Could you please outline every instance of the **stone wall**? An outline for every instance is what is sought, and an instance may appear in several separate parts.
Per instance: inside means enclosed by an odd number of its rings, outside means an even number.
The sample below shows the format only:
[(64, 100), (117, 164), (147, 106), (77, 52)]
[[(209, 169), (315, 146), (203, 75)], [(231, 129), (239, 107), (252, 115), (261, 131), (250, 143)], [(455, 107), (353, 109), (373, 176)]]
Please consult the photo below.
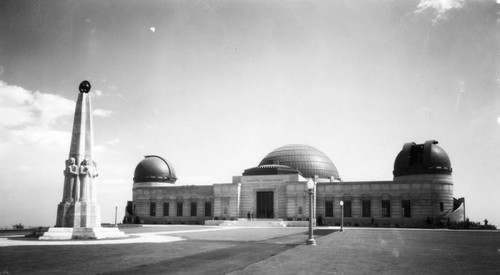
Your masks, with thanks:
[(213, 184), (214, 208), (214, 217), (221, 219), (226, 219), (237, 218), (239, 214), (238, 211), (239, 207), (238, 207), (240, 199), (239, 191), (241, 187), (239, 183), (235, 183), (231, 184)]
[(309, 216), (309, 199), (308, 194), (307, 183), (303, 182), (299, 182), (297, 183), (291, 183), (286, 186), (287, 206), (286, 218), (294, 220), (302, 221), (306, 220)]
[[(440, 177), (431, 178), (427, 177), (415, 178), (396, 181), (358, 182), (319, 183), (317, 189), (317, 216), (321, 215), (326, 224), (335, 225), (340, 224), (341, 218), (341, 210), (340, 201), (351, 201), (351, 217), (344, 217), (344, 224), (353, 226), (357, 225), (406, 226), (426, 226), (430, 218), (431, 222), (439, 219), (452, 211), (453, 207), (453, 185), (450, 177), (446, 178)], [(382, 208), (382, 201), (390, 201), (390, 217), (383, 217)], [(333, 217), (327, 217), (325, 206), (327, 201), (333, 202)], [(410, 217), (405, 217), (403, 211), (403, 201), (410, 201)], [(370, 208), (369, 215), (363, 217), (363, 201), (369, 201)]]
[[(144, 186), (133, 188), (134, 213), (138, 216), (140, 223), (155, 224), (203, 224), (205, 219), (213, 219), (214, 209), (214, 205), (213, 186), (178, 186), (173, 185), (165, 187), (148, 187)], [(210, 215), (205, 215), (205, 207), (206, 203), (210, 203), (211, 208)], [(154, 215), (151, 215), (151, 203), (155, 204), (155, 208)], [(164, 213), (164, 203), (168, 203), (168, 213)], [(182, 206), (182, 215), (178, 215), (178, 206)], [(195, 213), (191, 212), (192, 202), (196, 207)]]

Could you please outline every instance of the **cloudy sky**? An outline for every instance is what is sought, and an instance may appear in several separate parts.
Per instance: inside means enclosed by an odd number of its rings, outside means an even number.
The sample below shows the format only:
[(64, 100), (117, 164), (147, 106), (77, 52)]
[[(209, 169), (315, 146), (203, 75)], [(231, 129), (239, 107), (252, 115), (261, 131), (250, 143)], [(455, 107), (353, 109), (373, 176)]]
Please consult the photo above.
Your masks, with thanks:
[(477, 221), (488, 220), (500, 226), (500, 157), (500, 47), (500, 25), (496, 1), (427, 0), (343, 1), (0, 1), (0, 224), (2, 228), (20, 222), (26, 225), (54, 225), (56, 208), (62, 197), (64, 160), (68, 157), (73, 112), (80, 82), (86, 79), (92, 83), (96, 156), (100, 170), (98, 198), (102, 207), (103, 222), (113, 222), (115, 204), (121, 221), (127, 200), (132, 199), (132, 179), (135, 166), (146, 154), (157, 154), (171, 161), (176, 168), (180, 184), (204, 184), (230, 182), (233, 175), (240, 175), (244, 169), (256, 166), (265, 155), (280, 146), (296, 143), (307, 144), (320, 149), (332, 159), (344, 180), (391, 180), (394, 158), (406, 142), (422, 143), (433, 138), (447, 151), (452, 161), (455, 197), (466, 197), (468, 217)]

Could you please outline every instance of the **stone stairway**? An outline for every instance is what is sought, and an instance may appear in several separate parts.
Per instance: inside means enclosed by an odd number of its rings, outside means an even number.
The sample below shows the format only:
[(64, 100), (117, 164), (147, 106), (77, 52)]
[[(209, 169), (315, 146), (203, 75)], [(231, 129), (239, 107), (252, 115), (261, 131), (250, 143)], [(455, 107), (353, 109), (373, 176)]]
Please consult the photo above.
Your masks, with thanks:
[(232, 221), (228, 220), (223, 222), (218, 225), (221, 226), (225, 226), (244, 227), (287, 227), (286, 222), (285, 222), (281, 219), (254, 219), (250, 221), (246, 219), (237, 219), (239, 220), (234, 220)]

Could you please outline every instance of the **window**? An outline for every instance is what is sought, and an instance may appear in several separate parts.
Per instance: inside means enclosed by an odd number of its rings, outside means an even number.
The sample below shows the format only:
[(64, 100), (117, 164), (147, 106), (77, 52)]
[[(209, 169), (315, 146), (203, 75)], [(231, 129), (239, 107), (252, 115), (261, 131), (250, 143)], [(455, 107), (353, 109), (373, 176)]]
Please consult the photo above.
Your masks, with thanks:
[(191, 202), (191, 216), (197, 216), (197, 203), (195, 202)]
[(168, 202), (164, 202), (163, 205), (163, 216), (169, 216), (169, 204)]
[(183, 216), (183, 204), (182, 202), (178, 202), (177, 205), (177, 216)]
[(326, 201), (325, 204), (325, 216), (328, 217), (333, 217), (333, 202), (331, 201)]
[(352, 217), (351, 208), (351, 201), (344, 201), (343, 212), (344, 210), (344, 217)]
[(382, 203), (382, 217), (386, 218), (391, 217), (390, 204), (390, 200), (383, 200)]
[(409, 200), (402, 200), (402, 207), (403, 217), (411, 217), (411, 201)]
[(371, 201), (369, 200), (363, 200), (362, 203), (362, 217), (371, 217)]
[(443, 212), (444, 210), (444, 203), (442, 202), (440, 202), (440, 211)]
[(212, 216), (212, 211), (211, 202), (205, 202), (205, 216), (207, 217)]
[(150, 216), (156, 216), (156, 203), (154, 202), (150, 202)]

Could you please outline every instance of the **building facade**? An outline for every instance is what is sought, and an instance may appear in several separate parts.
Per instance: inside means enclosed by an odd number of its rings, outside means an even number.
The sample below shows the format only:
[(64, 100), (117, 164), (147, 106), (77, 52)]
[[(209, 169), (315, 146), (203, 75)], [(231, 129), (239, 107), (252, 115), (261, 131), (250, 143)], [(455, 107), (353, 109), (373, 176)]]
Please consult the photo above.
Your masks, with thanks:
[(451, 164), (447, 153), (432, 140), (422, 144), (406, 143), (394, 161), (393, 181), (373, 181), (351, 182), (342, 181), (334, 164), (324, 153), (312, 147), (304, 145), (289, 145), (278, 148), (270, 153), (255, 167), (244, 170), (241, 176), (233, 176), (232, 183), (191, 186), (175, 186), (177, 178), (172, 164), (158, 156), (147, 156), (137, 166), (134, 173), (133, 200), (128, 203), (124, 222), (129, 223), (164, 224), (204, 224), (206, 220), (233, 220), (251, 215), (258, 219), (281, 219), (292, 225), (299, 225), (309, 219), (309, 198), (307, 184), (308, 179), (313, 179), (316, 184), (313, 191), (313, 217), (318, 224), (329, 225), (339, 225), (343, 214), (345, 226), (383, 226), (424, 227), (432, 224), (463, 219), (463, 207), (453, 197), (453, 185)]

